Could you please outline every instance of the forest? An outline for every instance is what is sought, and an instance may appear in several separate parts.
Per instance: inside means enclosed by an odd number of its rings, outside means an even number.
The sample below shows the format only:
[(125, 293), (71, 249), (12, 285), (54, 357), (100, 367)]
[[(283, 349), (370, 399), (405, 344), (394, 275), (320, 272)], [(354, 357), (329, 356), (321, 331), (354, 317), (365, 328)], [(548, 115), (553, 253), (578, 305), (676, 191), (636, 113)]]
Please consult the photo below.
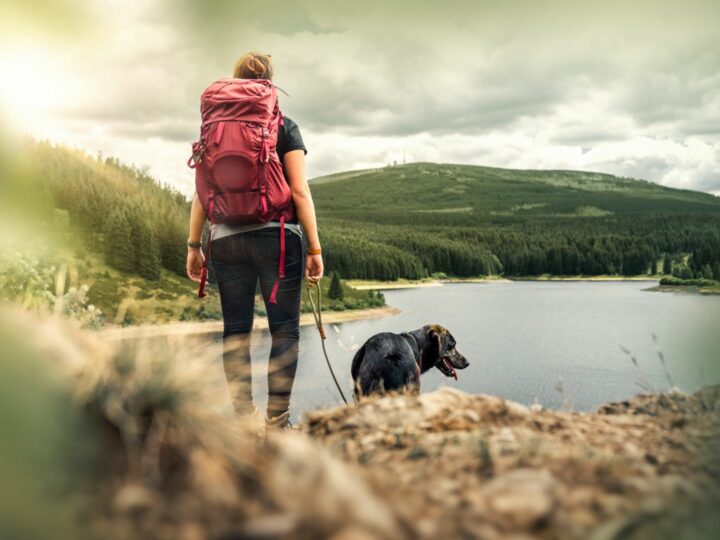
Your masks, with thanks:
[[(678, 277), (716, 279), (720, 276), (720, 198), (708, 194), (668, 188), (650, 182), (577, 171), (520, 171), (469, 166), (421, 163), (331, 175), (311, 181), (328, 275), (336, 271), (344, 278), (382, 279), (421, 278), (439, 272), (458, 277), (494, 275), (526, 276), (674, 274)], [(29, 142), (36, 198), (67, 222), (89, 252), (102, 255), (112, 269), (157, 281), (163, 268), (182, 277), (185, 273), (185, 242), (189, 204), (185, 196), (167, 185), (162, 185), (141, 170), (101, 156), (91, 157), (79, 151), (39, 142)]]
[(500, 274), (510, 277), (532, 276), (673, 274), (711, 279), (720, 277), (720, 198), (708, 194), (668, 188), (648, 182), (579, 171), (520, 171), (470, 166), (421, 163), (333, 175), (310, 182), (317, 208), (328, 267), (336, 268), (346, 277), (373, 279), (418, 278), (438, 272), (460, 277)]

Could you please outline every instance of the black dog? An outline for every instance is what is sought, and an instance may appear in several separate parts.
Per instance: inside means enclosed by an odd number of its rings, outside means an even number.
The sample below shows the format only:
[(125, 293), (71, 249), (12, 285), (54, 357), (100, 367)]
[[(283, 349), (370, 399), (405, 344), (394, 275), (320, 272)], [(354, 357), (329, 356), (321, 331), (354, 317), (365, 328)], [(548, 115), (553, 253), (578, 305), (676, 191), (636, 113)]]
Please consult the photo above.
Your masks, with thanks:
[(405, 390), (418, 391), (420, 386), (420, 375), (434, 367), (438, 368), (445, 376), (457, 378), (456, 369), (465, 369), (469, 364), (465, 357), (456, 350), (456, 341), (447, 329), (439, 325), (426, 325), (419, 329), (399, 334), (385, 332), (374, 335), (356, 352), (352, 364), (351, 371), (354, 383), (356, 398), (373, 393), (380, 393), (396, 390)]

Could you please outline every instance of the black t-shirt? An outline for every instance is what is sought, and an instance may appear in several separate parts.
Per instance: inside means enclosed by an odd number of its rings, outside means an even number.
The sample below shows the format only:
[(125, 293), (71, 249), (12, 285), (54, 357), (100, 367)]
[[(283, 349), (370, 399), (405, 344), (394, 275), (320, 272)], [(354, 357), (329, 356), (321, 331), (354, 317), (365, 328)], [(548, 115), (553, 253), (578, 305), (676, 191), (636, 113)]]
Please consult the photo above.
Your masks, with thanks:
[[(280, 162), (283, 163), (283, 170), (285, 173), (284, 158), (285, 153), (295, 150), (302, 149), (306, 155), (307, 151), (305, 146), (298, 126), (293, 120), (286, 116), (283, 116), (283, 123), (278, 134), (277, 151)], [(297, 217), (288, 221), (290, 223), (298, 223)], [(286, 179), (287, 174), (285, 172)]]
[(293, 120), (286, 116), (283, 116), (283, 123), (278, 134), (277, 148), (277, 152), (282, 164), (285, 153), (295, 150), (302, 149), (307, 155), (307, 150), (305, 146), (298, 126)]

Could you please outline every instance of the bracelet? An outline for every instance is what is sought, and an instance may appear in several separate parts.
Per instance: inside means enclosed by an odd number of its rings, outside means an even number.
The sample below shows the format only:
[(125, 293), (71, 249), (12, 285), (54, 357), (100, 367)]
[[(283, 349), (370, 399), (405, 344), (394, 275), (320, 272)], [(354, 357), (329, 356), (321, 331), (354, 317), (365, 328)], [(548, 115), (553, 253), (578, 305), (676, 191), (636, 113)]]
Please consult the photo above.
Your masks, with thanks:
[(200, 241), (195, 242), (189, 241), (187, 243), (187, 247), (195, 249), (198, 249), (202, 247), (202, 245)]
[(307, 252), (310, 255), (317, 255), (321, 254), (322, 251), (321, 248), (309, 248)]

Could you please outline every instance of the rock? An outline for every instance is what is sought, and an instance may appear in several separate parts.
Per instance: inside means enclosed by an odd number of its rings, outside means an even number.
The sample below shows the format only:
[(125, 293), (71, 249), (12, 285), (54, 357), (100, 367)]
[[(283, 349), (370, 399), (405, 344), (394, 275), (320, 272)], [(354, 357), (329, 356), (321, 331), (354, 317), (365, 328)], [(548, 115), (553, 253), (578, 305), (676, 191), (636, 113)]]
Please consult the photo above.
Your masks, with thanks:
[(195, 449), (190, 453), (191, 475), (191, 480), (194, 492), (206, 502), (212, 505), (219, 505), (228, 507), (238, 504), (240, 499), (232, 474), (220, 459), (212, 456), (202, 449)]
[(499, 431), (497, 435), (493, 436), (491, 440), (497, 449), (496, 452), (502, 455), (507, 455), (515, 453), (519, 450), (521, 446), (518, 442), (516, 437), (512, 430), (508, 427), (502, 427)]
[(116, 494), (114, 500), (114, 507), (118, 512), (135, 514), (148, 511), (154, 508), (157, 502), (157, 497), (155, 493), (140, 484), (125, 484)]
[(534, 403), (529, 407), (531, 411), (531, 412), (536, 413), (542, 412), (544, 410), (543, 406), (539, 403)]
[(344, 528), (330, 538), (330, 540), (377, 540), (377, 536), (370, 531), (357, 526), (349, 526)]
[(282, 514), (269, 514), (248, 520), (236, 536), (243, 538), (283, 538), (288, 536), (293, 532), (297, 525), (297, 521), (296, 517), (287, 513)]
[(373, 532), (376, 536), (387, 537), (397, 536), (397, 523), (390, 507), (370, 491), (367, 485), (344, 464), (332, 456), (322, 447), (300, 434), (290, 433), (273, 433), (266, 440), (267, 468), (263, 471), (264, 487), (277, 506), (300, 522), (321, 528), (328, 533), (341, 527), (354, 525)]
[(488, 504), (491, 519), (506, 529), (525, 530), (537, 524), (548, 517), (555, 507), (558, 487), (558, 483), (550, 472), (545, 470), (523, 469), (516, 469), (495, 478), (486, 484), (482, 490)]
[(194, 522), (185, 522), (182, 526), (181, 524), (178, 540), (206, 540), (207, 537), (201, 523), (193, 521)]

